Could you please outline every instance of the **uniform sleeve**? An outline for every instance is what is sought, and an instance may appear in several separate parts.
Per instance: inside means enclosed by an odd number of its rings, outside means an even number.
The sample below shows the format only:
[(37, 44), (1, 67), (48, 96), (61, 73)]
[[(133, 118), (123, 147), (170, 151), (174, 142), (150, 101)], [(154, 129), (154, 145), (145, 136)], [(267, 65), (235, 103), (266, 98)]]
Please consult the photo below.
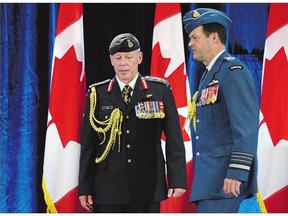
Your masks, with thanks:
[(167, 168), (168, 180), (169, 188), (187, 188), (186, 168), (185, 149), (182, 137), (180, 126), (179, 118), (174, 98), (170, 89), (170, 84), (166, 88), (164, 96), (164, 108), (165, 112), (164, 127), (164, 131), (166, 138), (166, 154)]
[(234, 143), (229, 166), (227, 174), (227, 178), (237, 179), (243, 181), (247, 181), (250, 173), (253, 167), (253, 163), (256, 163), (257, 144), (259, 119), (259, 103), (257, 98), (253, 79), (248, 70), (245, 66), (241, 66), (231, 71), (231, 66), (227, 71), (228, 75), (224, 83), (224, 88), (223, 92), (230, 120)]
[(84, 117), (83, 126), (81, 132), (81, 150), (80, 154), (79, 175), (79, 193), (78, 191), (79, 196), (82, 195), (92, 195), (94, 170), (95, 156), (95, 143), (97, 139), (96, 133), (93, 130), (91, 126), (89, 121), (90, 101), (90, 91), (88, 91), (86, 99), (86, 103)]

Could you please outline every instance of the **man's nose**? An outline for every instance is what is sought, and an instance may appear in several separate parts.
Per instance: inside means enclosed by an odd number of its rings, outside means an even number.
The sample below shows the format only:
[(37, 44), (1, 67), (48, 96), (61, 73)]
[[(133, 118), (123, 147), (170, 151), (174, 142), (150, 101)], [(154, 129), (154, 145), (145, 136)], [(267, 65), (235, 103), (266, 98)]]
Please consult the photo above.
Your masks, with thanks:
[(193, 43), (193, 41), (191, 39), (188, 44), (188, 47), (192, 47)]
[(121, 58), (120, 64), (122, 65), (126, 65), (127, 63), (127, 62), (126, 58)]

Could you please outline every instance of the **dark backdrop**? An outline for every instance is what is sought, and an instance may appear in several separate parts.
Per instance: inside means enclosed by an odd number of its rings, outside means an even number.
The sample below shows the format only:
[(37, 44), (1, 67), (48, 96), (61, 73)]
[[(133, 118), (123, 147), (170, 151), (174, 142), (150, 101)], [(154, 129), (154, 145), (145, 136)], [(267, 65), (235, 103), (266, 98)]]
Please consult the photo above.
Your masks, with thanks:
[[(83, 9), (84, 18), (85, 53), (87, 77), (87, 81), (88, 85), (92, 83), (113, 77), (115, 73), (110, 63), (108, 49), (110, 43), (115, 36), (121, 33), (128, 32), (133, 33), (138, 38), (144, 55), (144, 60), (140, 66), (139, 70), (142, 75), (149, 75), (151, 59), (152, 40), (154, 23), (154, 19), (155, 3), (106, 3), (94, 4), (90, 3), (88, 4), (84, 4), (84, 11)], [(189, 10), (189, 4), (181, 4), (182, 11), (185, 13)]]

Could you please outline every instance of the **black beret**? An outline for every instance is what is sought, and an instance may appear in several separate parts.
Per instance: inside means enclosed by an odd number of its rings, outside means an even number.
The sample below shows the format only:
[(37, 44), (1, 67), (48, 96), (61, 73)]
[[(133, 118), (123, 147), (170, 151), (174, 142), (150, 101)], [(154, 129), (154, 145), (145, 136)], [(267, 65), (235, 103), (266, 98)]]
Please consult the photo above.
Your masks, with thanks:
[(113, 55), (118, 52), (130, 52), (140, 48), (140, 44), (138, 40), (133, 34), (129, 33), (124, 33), (119, 35), (118, 35), (114, 38), (110, 44), (109, 48), (109, 52), (112, 56)]
[(232, 22), (226, 15), (226, 14), (220, 11), (214, 9), (208, 8), (200, 8), (191, 11), (185, 14), (183, 18), (183, 21), (186, 32), (189, 33), (199, 26), (204, 24), (213, 23), (218, 23), (224, 26), (226, 30), (231, 26)]

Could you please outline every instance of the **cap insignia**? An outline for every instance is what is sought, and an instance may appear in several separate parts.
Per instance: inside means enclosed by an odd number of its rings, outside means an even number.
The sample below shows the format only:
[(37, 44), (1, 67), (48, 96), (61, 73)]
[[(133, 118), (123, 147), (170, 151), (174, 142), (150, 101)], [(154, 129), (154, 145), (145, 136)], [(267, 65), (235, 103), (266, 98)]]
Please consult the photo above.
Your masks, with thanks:
[(131, 48), (133, 47), (133, 44), (129, 38), (127, 41), (127, 44), (130, 49)]
[(194, 10), (192, 16), (194, 18), (196, 18), (200, 16), (201, 14), (196, 10)]

